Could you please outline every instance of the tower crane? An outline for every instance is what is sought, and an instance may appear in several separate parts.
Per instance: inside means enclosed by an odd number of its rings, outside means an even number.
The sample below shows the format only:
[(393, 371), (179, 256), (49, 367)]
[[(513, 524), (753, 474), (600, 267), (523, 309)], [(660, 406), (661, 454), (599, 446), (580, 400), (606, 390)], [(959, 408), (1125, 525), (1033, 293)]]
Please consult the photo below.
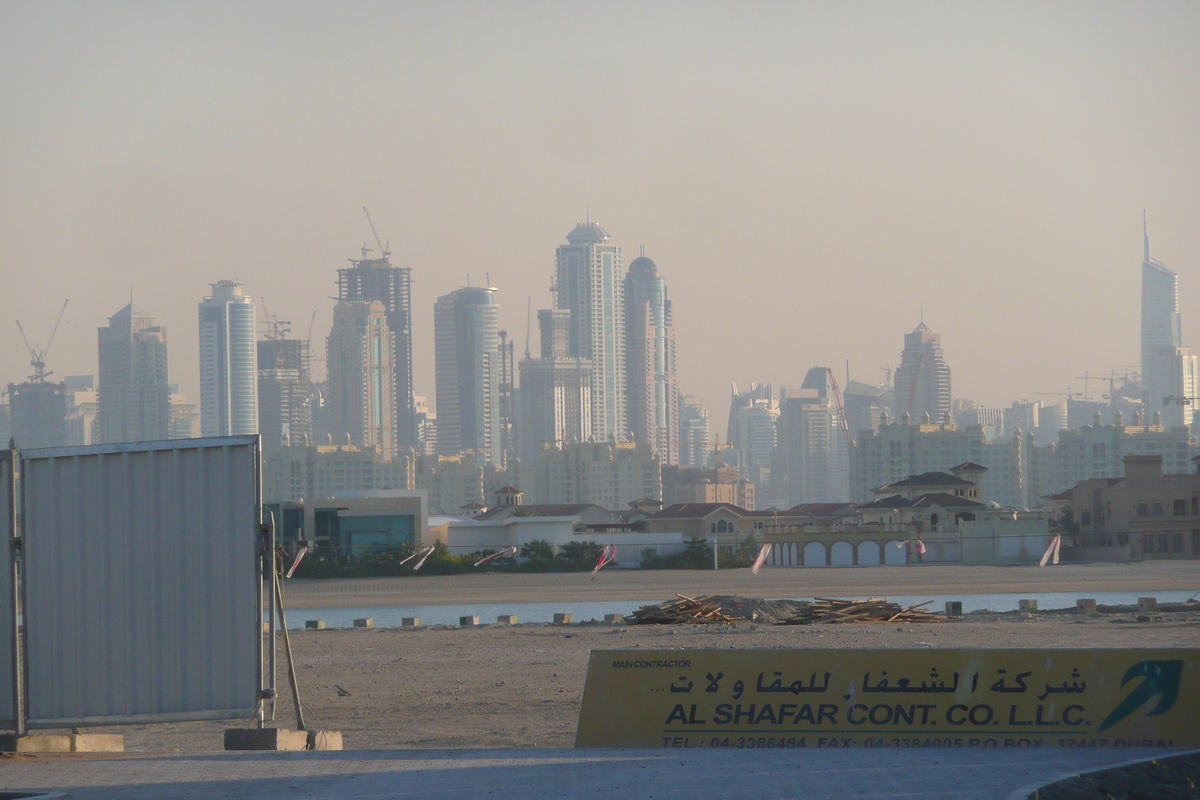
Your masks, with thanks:
[(34, 369), (34, 375), (30, 376), (30, 381), (34, 383), (42, 383), (52, 372), (45, 371), (45, 358), (52, 344), (66, 309), (69, 298), (63, 304), (48, 342), (45, 348), (39, 350), (30, 344), (28, 339), (19, 320), (15, 321), (31, 357), (31, 365)]
[(853, 444), (852, 434), (849, 429), (845, 411), (842, 392), (837, 382), (834, 374), (832, 368), (827, 368), (827, 371), (832, 391), (836, 404), (839, 417), (839, 425), (848, 450)]
[(390, 254), (390, 241), (386, 245), (381, 241), (368, 209), (364, 205), (363, 210), (367, 218), (373, 234), (379, 248), (382, 259), (387, 259)]

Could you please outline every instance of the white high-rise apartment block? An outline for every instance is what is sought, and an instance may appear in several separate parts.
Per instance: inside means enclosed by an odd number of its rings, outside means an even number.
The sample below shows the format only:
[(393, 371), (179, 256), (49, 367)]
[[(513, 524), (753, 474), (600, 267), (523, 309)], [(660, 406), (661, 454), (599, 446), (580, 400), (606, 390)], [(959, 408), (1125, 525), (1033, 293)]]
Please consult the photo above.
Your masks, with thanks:
[(204, 437), (258, 433), (256, 314), (253, 299), (242, 292), (242, 284), (230, 279), (210, 284), (213, 294), (204, 298), (199, 305), (200, 369), (201, 399), (201, 432)]
[(576, 226), (567, 236), (568, 245), (558, 246), (556, 254), (556, 308), (569, 310), (569, 357), (590, 360), (592, 371), (591, 410), (593, 435), (598, 438), (624, 437), (628, 434), (626, 384), (624, 277), (620, 247), (611, 244), (608, 234), (597, 224), (589, 220)]

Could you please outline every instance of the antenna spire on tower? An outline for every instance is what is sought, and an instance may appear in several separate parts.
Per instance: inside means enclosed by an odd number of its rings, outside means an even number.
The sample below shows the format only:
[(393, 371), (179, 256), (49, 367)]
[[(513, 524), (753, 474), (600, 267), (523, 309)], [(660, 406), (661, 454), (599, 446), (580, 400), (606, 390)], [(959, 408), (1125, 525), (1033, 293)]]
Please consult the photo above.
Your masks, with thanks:
[(1148, 234), (1147, 214), (1144, 208), (1143, 213), (1144, 245), (1144, 261), (1148, 263), (1151, 259), (1150, 250), (1150, 242)]

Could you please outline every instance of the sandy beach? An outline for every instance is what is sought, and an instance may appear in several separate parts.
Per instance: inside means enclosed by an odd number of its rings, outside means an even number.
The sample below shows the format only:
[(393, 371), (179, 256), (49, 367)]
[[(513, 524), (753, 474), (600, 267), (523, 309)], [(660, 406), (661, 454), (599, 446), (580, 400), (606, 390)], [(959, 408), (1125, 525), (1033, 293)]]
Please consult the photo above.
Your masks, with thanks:
[(658, 601), (682, 594), (735, 594), (752, 597), (788, 598), (826, 596), (1072, 592), (1109, 591), (1200, 590), (1200, 561), (1154, 561), (1122, 564), (1062, 564), (1040, 568), (1035, 565), (1007, 566), (971, 566), (927, 565), (809, 568), (768, 568), (753, 576), (749, 569), (710, 571), (672, 570), (605, 570), (593, 578), (587, 573), (488, 573), (448, 576), (311, 580), (293, 580), (286, 582), (286, 606), (293, 608), (329, 608), (486, 603), (628, 600)]
[[(777, 626), (742, 623), (705, 626), (640, 626), (595, 624), (361, 629), (293, 632), (292, 638), (306, 726), (342, 730), (347, 749), (569, 747), (573, 744), (589, 653), (595, 649), (1067, 647), (1200, 647), (1200, 612), (1164, 613), (1139, 622), (1135, 613), (1087, 617), (1076, 614), (1013, 614), (977, 614), (945, 623)], [(587, 574), (497, 575), (292, 582), (287, 603), (293, 607), (624, 599), (666, 600), (676, 592), (771, 597), (838, 596), (937, 593), (1139, 591), (1200, 589), (1196, 562), (1061, 566), (1042, 570), (1024, 567), (922, 567), (766, 570), (754, 577), (748, 570), (717, 572), (603, 572), (592, 582)], [(125, 734), (129, 750), (201, 752), (221, 750), (223, 728), (250, 724), (236, 721), (134, 726), (107, 730)], [(296, 727), (280, 646), (276, 725)], [(337, 685), (351, 694), (339, 697)]]

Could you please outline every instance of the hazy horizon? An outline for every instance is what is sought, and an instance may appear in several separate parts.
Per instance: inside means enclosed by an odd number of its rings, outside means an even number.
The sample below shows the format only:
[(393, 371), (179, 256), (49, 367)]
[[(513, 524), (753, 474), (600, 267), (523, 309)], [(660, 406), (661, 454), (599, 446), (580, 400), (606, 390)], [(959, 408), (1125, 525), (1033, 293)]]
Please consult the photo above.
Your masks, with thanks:
[(1084, 387), (1082, 377), (1138, 365), (1143, 207), (1148, 211), (1153, 255), (1179, 274), (1184, 345), (1200, 344), (1200, 3), (655, 4), (221, 3), (202, 4), (9, 2), (0, 6), (0, 170), (0, 237), (5, 291), (0, 294), (0, 383), (22, 382), (31, 372), (15, 319), (43, 347), (64, 299), (71, 300), (47, 362), (55, 377), (96, 373), (96, 329), (133, 297), (169, 331), (170, 379), (198, 401), (197, 305), (212, 281), (236, 278), (302, 339), (315, 309), (314, 356), (323, 360), (339, 266), (375, 244), (361, 208), (367, 205), (396, 265), (413, 267), (415, 389), (434, 405), (432, 308), (437, 296), (486, 278), (499, 289), (501, 325), (524, 350), (527, 296), (534, 311), (548, 306), (555, 249), (588, 213), (622, 247), (626, 266), (644, 246), (665, 279), (674, 306), (680, 389), (703, 397), (715, 429), (723, 432), (730, 381), (798, 386), (811, 365), (877, 384), (920, 318), (940, 333), (956, 396), (994, 406)]

